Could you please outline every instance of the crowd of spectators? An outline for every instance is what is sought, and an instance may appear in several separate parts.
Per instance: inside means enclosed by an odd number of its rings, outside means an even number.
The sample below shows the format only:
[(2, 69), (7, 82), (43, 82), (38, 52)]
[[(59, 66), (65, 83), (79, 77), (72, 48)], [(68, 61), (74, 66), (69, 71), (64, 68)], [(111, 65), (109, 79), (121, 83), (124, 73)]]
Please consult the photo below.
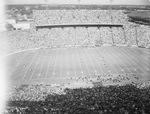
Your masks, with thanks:
[(5, 52), (10, 53), (23, 50), (36, 48), (47, 47), (65, 47), (69, 45), (72, 46), (92, 46), (109, 44), (110, 45), (126, 45), (130, 46), (135, 45), (141, 47), (150, 47), (150, 28), (146, 26), (142, 25), (137, 26), (133, 27), (129, 25), (127, 25), (122, 28), (123, 27), (99, 27), (101, 28), (93, 27), (87, 27), (89, 28), (84, 27), (80, 27), (72, 28), (74, 27), (58, 28), (53, 28), (49, 29), (47, 28), (39, 29), (38, 31), (32, 30), (19, 30), (13, 31), (1, 32), (1, 50)]
[[(150, 47), (150, 28), (146, 26), (142, 25), (141, 25), (139, 29), (137, 26), (137, 34), (138, 46), (145, 47)], [(146, 31), (148, 32), (145, 32)]]
[[(12, 87), (12, 89), (10, 90), (8, 95), (10, 99), (7, 103), (7, 107), (4, 114), (17, 114), (21, 113), (28, 114), (30, 113), (35, 114), (40, 114), (59, 113), (63, 113), (69, 114), (74, 113), (76, 114), (81, 113), (100, 114), (98, 113), (105, 114), (131, 114), (136, 114), (134, 113), (141, 114), (149, 114), (150, 112), (150, 82), (143, 82), (141, 83), (135, 83), (124, 85), (116, 85), (102, 86), (104, 85), (99, 86), (80, 88), (67, 88), (67, 86), (53, 85), (45, 85), (41, 84), (37, 85), (23, 85)], [(117, 80), (121, 80), (118, 77)]]
[(67, 23), (71, 24), (76, 23), (111, 23), (109, 24), (115, 23), (119, 23), (123, 24), (123, 27), (102, 27), (104, 26), (98, 27), (68, 27), (60, 28), (62, 27), (52, 28), (42, 28), (37, 30), (33, 29), (27, 30), (18, 30), (2, 32), (0, 33), (1, 37), (0, 39), (1, 41), (1, 51), (0, 53), (10, 53), (23, 50), (35, 48), (48, 47), (64, 47), (69, 45), (74, 46), (92, 46), (109, 44), (110, 45), (126, 45), (130, 46), (132, 45), (136, 45), (140, 47), (150, 47), (150, 27), (144, 25), (132, 24), (129, 22), (127, 20), (126, 14), (124, 14), (123, 10), (111, 10), (113, 11), (107, 10), (36, 10), (33, 12), (34, 16), (34, 24), (36, 25), (53, 24), (63, 24)]
[[(83, 82), (87, 83), (87, 86), (92, 83), (94, 85), (92, 87), (82, 88), (76, 88), (72, 89), (70, 84), (64, 86), (42, 85), (44, 84), (34, 85), (21, 85), (10, 88), (9, 92), (7, 93), (8, 99), (5, 114), (14, 113), (14, 114), (18, 113), (34, 114), (65, 113), (70, 114), (74, 113), (78, 113), (111, 114), (135, 114), (133, 113), (150, 114), (150, 82), (138, 83), (132, 83), (129, 85), (121, 85), (119, 84), (125, 81), (129, 82), (132, 81), (130, 77), (133, 77), (138, 80), (139, 78), (135, 74), (114, 76), (110, 75), (107, 76), (102, 74), (103, 75), (95, 75), (92, 77), (71, 77), (71, 80), (75, 80), (77, 82)], [(28, 30), (16, 30), (12, 31), (0, 32), (0, 40), (1, 44), (0, 48), (0, 54), (3, 53), (5, 54), (28, 49), (45, 47), (49, 48), (54, 47), (64, 47), (69, 45), (74, 46), (92, 46), (109, 44), (110, 45), (127, 45), (129, 46), (136, 45), (140, 47), (150, 47), (150, 27), (144, 25), (132, 24), (128, 22), (126, 14), (124, 14), (122, 10), (57, 10), (37, 10), (33, 12), (34, 16), (34, 26), (39, 25), (55, 24), (92, 23), (119, 24), (123, 24), (123, 27), (83, 27), (47, 28), (43, 28), (36, 30), (38, 31), (32, 29)], [(105, 87), (102, 85), (108, 85)]]
[[(91, 77), (72, 77), (72, 80), (81, 81), (88, 83), (92, 83), (95, 87), (87, 88), (65, 89), (66, 86), (62, 86), (42, 85), (21, 85), (13, 87), (9, 90), (8, 94), (8, 98), (7, 109), (5, 110), (5, 114), (14, 113), (40, 114), (59, 113), (68, 113), (66, 114), (78, 113), (111, 114), (135, 114), (133, 113), (150, 114), (150, 83), (148, 82), (136, 84), (135, 82), (130, 85), (126, 85), (118, 86), (120, 85), (110, 86), (104, 87), (103, 84), (108, 83), (120, 83), (124, 81), (131, 81), (129, 77), (135, 77), (135, 79), (139, 79), (134, 73), (133, 76), (124, 75), (112, 76), (99, 75)], [(62, 27), (54, 28), (46, 28), (35, 30), (21, 30), (2, 32), (0, 34), (1, 50), (6, 53), (10, 53), (27, 49), (47, 47), (47, 48), (58, 47), (64, 47), (69, 45), (74, 46), (92, 46), (109, 44), (110, 45), (126, 45), (130, 46), (135, 45), (142, 47), (150, 47), (150, 27), (142, 25), (134, 25), (127, 22), (127, 18), (122, 10), (112, 10), (114, 11), (106, 10), (44, 10), (34, 11), (34, 19), (35, 25), (54, 24), (77, 23), (117, 23), (126, 24), (122, 27), (70, 27), (60, 28)]]
[[(110, 23), (127, 23), (127, 16), (128, 15), (124, 14), (123, 10), (37, 10), (33, 11), (33, 16), (35, 23), (35, 25), (39, 25), (54, 24), (78, 23)], [(51, 18), (52, 17), (54, 18)]]
[[(8, 96), (10, 100), (25, 100), (36, 101), (43, 100), (47, 94), (57, 93), (58, 94), (62, 94), (63, 92), (63, 88), (60, 88), (59, 85), (56, 85), (54, 84), (50, 86), (51, 85), (45, 85), (41, 84), (39, 85), (28, 85), (16, 86), (10, 89), (9, 92)], [(93, 84), (95, 85), (93, 86), (105, 85), (109, 84), (114, 85), (119, 84), (119, 85), (123, 83), (128, 81), (129, 82), (133, 81), (133, 77), (136, 80), (140, 79), (138, 78), (140, 77), (136, 74), (120, 74), (116, 75), (108, 74), (110, 75), (105, 74), (101, 74), (97, 75), (96, 74), (92, 76), (88, 76), (70, 77), (66, 78), (66, 80), (70, 80), (74, 81), (78, 83), (79, 82), (86, 83), (86, 87), (94, 87), (90, 85)], [(69, 83), (65, 85), (65, 87), (69, 87), (74, 88), (71, 83)]]

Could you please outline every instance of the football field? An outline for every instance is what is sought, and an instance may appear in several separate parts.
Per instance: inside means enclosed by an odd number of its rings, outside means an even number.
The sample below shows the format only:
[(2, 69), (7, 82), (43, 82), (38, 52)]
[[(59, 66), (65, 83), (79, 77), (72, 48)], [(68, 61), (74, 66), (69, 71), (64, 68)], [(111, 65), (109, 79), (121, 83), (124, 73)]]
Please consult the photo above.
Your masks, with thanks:
[(84, 76), (91, 76), (105, 74), (105, 75), (132, 74), (137, 74), (141, 80), (150, 80), (150, 51), (149, 49), (133, 47), (115, 46), (106, 47), (101, 46), (103, 47), (96, 47), (92, 48), (89, 47), (85, 48), (81, 47), (55, 48), (40, 49), (30, 50), (13, 54), (6, 57), (7, 65), (6, 63), (7, 74), (8, 80), (13, 84), (24, 84), (31, 83), (29, 84), (44, 83), (63, 83), (67, 82), (69, 78)]

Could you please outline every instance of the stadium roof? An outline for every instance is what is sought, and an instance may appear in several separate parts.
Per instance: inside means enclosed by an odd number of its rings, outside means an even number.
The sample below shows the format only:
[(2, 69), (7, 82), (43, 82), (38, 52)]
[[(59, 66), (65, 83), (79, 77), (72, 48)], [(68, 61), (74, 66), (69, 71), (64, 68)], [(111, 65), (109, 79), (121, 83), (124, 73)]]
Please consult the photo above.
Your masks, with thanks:
[(5, 3), (8, 4), (80, 4), (78, 3), (83, 4), (89, 4), (104, 5), (110, 5), (112, 2), (112, 5), (150, 5), (150, 0), (5, 0)]
[(109, 27), (113, 27), (113, 26), (117, 27), (121, 27), (124, 25), (122, 24), (115, 23), (113, 24), (109, 23), (111, 24), (105, 23), (102, 24), (98, 23), (75, 23), (71, 24), (50, 24), (40, 25), (36, 25), (37, 30), (39, 28), (49, 28), (60, 27), (64, 28), (62, 27), (78, 27), (83, 26), (81, 27), (85, 26), (83, 27), (90, 27), (88, 26), (93, 27), (98, 27), (102, 26), (105, 27), (103, 26)]

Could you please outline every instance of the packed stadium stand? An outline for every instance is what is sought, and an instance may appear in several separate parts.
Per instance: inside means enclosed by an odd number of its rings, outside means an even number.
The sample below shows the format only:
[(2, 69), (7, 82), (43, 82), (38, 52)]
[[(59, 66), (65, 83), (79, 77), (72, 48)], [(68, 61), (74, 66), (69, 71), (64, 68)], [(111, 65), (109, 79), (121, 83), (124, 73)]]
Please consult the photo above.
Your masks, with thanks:
[[(33, 82), (33, 84), (16, 85), (9, 90), (7, 107), (4, 114), (14, 113), (15, 114), (19, 113), (30, 114), (28, 113), (37, 114), (73, 114), (71, 113), (80, 114), (132, 114), (137, 113), (142, 114), (146, 114), (150, 113), (150, 82), (133, 83), (128, 77), (134, 77), (138, 80), (141, 74), (147, 70), (148, 72), (149, 62), (148, 57), (144, 57), (144, 54), (149, 56), (150, 40), (150, 26), (133, 23), (129, 22), (127, 16), (124, 12), (124, 10), (99, 10), (77, 9), (75, 10), (37, 10), (33, 11), (34, 23), (33, 28), (29, 30), (18, 30), (3, 32), (0, 33), (2, 43), (0, 47), (2, 51), (8, 57), (16, 53), (20, 53), (14, 57), (17, 64), (12, 66), (17, 69), (10, 69), (12, 74), (11, 78), (14, 82), (17, 78), (21, 78), (25, 83), (25, 79), (29, 77), (27, 75), (20, 76), (24, 69), (26, 74), (32, 74), (33, 70), (42, 71), (36, 66), (41, 66), (40, 62), (36, 64), (31, 64), (40, 60), (39, 55), (41, 60), (45, 60), (45, 64), (47, 64), (47, 60), (52, 59), (50, 67), (54, 67), (56, 63), (60, 67), (64, 63), (68, 69), (67, 62), (76, 65), (71, 60), (78, 58), (76, 62), (81, 68), (75, 68), (81, 70), (81, 74), (83, 74), (81, 69), (84, 68), (90, 69), (93, 64), (93, 70), (95, 67), (93, 63), (97, 64), (101, 61), (102, 68), (110, 75), (102, 74), (94, 75), (99, 71), (90, 71), (91, 76), (83, 76), (69, 77), (69, 80), (74, 80), (83, 84), (93, 84), (89, 87), (81, 88), (71, 87), (68, 83), (62, 86), (54, 84), (49, 84), (47, 85), (43, 82), (36, 85), (34, 83), (35, 79), (31, 76), (29, 80)], [(118, 58), (125, 71), (131, 71), (131, 73), (118, 74), (114, 76), (109, 72), (109, 67), (115, 70), (120, 66), (114, 60)], [(105, 82), (117, 83), (117, 86), (109, 85), (111, 86), (102, 87)], [(95, 48), (93, 49), (78, 49), (73, 53), (72, 49), (79, 47), (84, 47)], [(127, 81), (129, 80), (132, 82), (128, 85), (124, 85), (120, 84), (123, 80)], [(60, 59), (66, 55), (72, 59), (63, 59), (59, 62), (59, 53), (60, 55)], [(128, 47), (131, 53), (124, 53), (126, 52), (122, 46)], [(132, 46), (136, 46), (137, 52), (133, 51), (135, 55), (131, 56), (133, 50)], [(43, 52), (49, 53), (50, 56), (41, 57)], [(142, 49), (143, 54), (138, 58), (133, 58), (139, 55)], [(119, 47), (121, 50), (117, 53), (113, 53), (115, 49), (119, 51)], [(120, 68), (120, 70), (113, 71), (116, 72), (125, 72)], [(112, 63), (108, 60), (112, 57), (114, 57)], [(49, 49), (48, 52), (44, 50), (37, 50), (42, 48), (43, 49)], [(116, 48), (112, 48), (111, 51), (107, 52), (111, 46)], [(38, 78), (42, 77), (41, 74), (36, 74)], [(44, 73), (48, 71), (46, 66)], [(64, 51), (63, 48), (71, 50)], [(139, 61), (142, 57), (141, 63), (141, 67)], [(56, 73), (59, 71), (56, 67)], [(123, 64), (127, 62), (127, 66)], [(121, 62), (122, 59), (126, 62)], [(68, 53), (72, 54), (70, 57)], [(133, 64), (129, 67), (131, 62)], [(33, 69), (30, 67), (34, 65)], [(64, 75), (69, 75), (69, 71), (68, 73)], [(134, 68), (137, 67), (138, 71)], [(132, 58), (135, 61), (131, 61)], [(53, 80), (55, 75), (53, 74)], [(123, 56), (127, 59), (122, 58)], [(93, 53), (97, 56), (91, 54)], [(131, 57), (128, 57), (129, 54)], [(131, 67), (133, 67), (133, 71)]]
[[(96, 11), (82, 10), (80, 11), (78, 10), (74, 12), (69, 10), (69, 11), (64, 10), (58, 11), (47, 11), (42, 10), (38, 11), (34, 11), (34, 18), (35, 24), (34, 26), (38, 28), (36, 32), (36, 30), (28, 30), (8, 31), (6, 34), (6, 39), (3, 39), (4, 37), (1, 39), (5, 46), (6, 41), (8, 41), (8, 53), (19, 51), (25, 49), (27, 49), (51, 46), (60, 47), (64, 46), (68, 44), (73, 46), (77, 45), (81, 45), (88, 44), (89, 46), (93, 46), (99, 43), (99, 45), (108, 44), (115, 45), (119, 44), (126, 45), (135, 45), (148, 48), (150, 43), (149, 36), (150, 38), (150, 27), (148, 26), (141, 25), (128, 22), (126, 15), (121, 11), (112, 11), (111, 15), (109, 11)], [(5, 32), (0, 34), (3, 34), (0, 36), (5, 36)], [(2, 45), (0, 46), (5, 49), (7, 49)], [(118, 24), (123, 25), (121, 26), (117, 26)], [(52, 26), (56, 26), (55, 28)], [(88, 41), (88, 43), (84, 43)], [(65, 27), (62, 26), (65, 25)]]

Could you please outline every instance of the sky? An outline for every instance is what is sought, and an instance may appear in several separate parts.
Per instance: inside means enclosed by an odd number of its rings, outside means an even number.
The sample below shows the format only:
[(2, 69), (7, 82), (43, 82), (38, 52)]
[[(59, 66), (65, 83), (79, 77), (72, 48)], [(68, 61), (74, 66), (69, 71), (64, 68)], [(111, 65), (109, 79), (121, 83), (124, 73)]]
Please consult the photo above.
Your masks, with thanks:
[(107, 5), (111, 4), (111, 2), (109, 1), (112, 1), (112, 5), (113, 4), (119, 4), (134, 5), (150, 5), (150, 1), (149, 3), (150, 0), (10, 0), (5, 0), (5, 3), (8, 4), (45, 4), (43, 3), (52, 4), (78, 4), (79, 2), (77, 1), (80, 1), (80, 5), (81, 4), (100, 4), (104, 5), (102, 4), (107, 4)]

